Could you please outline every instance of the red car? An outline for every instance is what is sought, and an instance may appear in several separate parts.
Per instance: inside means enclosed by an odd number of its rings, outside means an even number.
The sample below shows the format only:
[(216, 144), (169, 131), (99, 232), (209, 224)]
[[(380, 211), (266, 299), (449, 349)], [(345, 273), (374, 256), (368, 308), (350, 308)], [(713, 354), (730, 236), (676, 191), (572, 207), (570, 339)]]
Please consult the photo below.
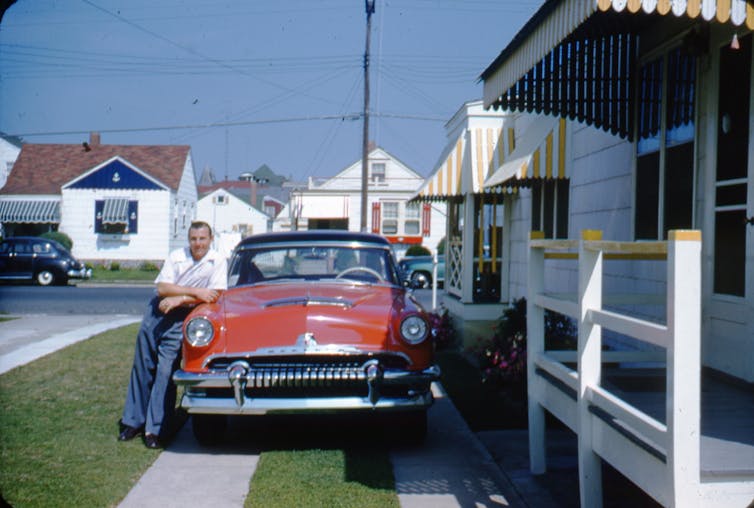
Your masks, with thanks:
[(182, 368), (173, 377), (177, 385), (185, 390), (180, 404), (191, 414), (194, 434), (201, 443), (215, 442), (223, 435), (227, 415), (298, 414), (352, 412), (401, 413), (415, 438), (422, 438), (426, 432), (426, 411), (433, 401), (430, 384), (439, 377), (439, 369), (433, 362), (433, 335), (426, 312), (402, 285), (389, 242), (380, 236), (342, 231), (308, 231), (256, 235), (243, 240), (234, 251), (229, 267), (229, 287), (214, 304), (202, 304), (185, 319)]

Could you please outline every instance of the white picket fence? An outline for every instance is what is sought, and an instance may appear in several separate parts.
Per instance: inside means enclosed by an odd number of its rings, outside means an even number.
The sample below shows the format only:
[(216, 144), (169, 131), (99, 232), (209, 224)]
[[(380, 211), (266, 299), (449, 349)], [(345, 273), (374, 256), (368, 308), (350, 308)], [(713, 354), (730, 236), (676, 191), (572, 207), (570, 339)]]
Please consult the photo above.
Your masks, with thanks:
[[(670, 231), (668, 242), (603, 242), (600, 231), (583, 231), (581, 240), (542, 240), (533, 232), (529, 250), (527, 319), (530, 461), (533, 474), (544, 473), (546, 469), (544, 409), (551, 412), (578, 434), (578, 458), (581, 507), (600, 507), (602, 503), (601, 459), (605, 460), (664, 506), (708, 506), (709, 496), (700, 484), (700, 413), (701, 241), (700, 231)], [(636, 260), (667, 260), (666, 321), (663, 325), (603, 309), (603, 263), (611, 259)], [(658, 421), (600, 386), (603, 362), (658, 360), (664, 361), (666, 369), (665, 423)], [(545, 294), (545, 259), (577, 259), (578, 267), (578, 288), (576, 301)], [(544, 324), (545, 308), (574, 318), (579, 326), (577, 352), (545, 351)], [(602, 352), (602, 327), (663, 348), (659, 352)], [(576, 362), (577, 370), (568, 368), (567, 361)]]

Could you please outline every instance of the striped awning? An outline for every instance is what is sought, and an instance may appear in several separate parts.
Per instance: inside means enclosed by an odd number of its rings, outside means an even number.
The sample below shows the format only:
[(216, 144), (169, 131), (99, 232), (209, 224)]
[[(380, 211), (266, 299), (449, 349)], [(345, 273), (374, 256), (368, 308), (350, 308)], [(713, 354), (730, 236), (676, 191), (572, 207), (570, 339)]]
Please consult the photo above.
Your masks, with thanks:
[(104, 201), (102, 220), (102, 224), (124, 224), (128, 225), (128, 206), (129, 200), (126, 198), (106, 198)]
[(0, 222), (7, 223), (60, 223), (60, 202), (56, 200), (0, 200)]
[(458, 137), (456, 141), (447, 145), (440, 158), (438, 163), (432, 173), (427, 179), (417, 193), (411, 200), (426, 201), (442, 201), (454, 196), (461, 196), (462, 189), (461, 184), (461, 180), (463, 164), (463, 156), (465, 141), (465, 130), (463, 134)]
[[(500, 99), (532, 70), (541, 65), (546, 56), (563, 43), (590, 18), (607, 17), (614, 21), (616, 16), (623, 17), (634, 15), (651, 15), (683, 17), (690, 19), (702, 19), (709, 22), (726, 23), (736, 26), (744, 25), (750, 29), (754, 28), (754, 4), (746, 0), (548, 0), (517, 34), (510, 43), (481, 75), (484, 85), (483, 99), (485, 108), (499, 104)], [(625, 43), (597, 42), (614, 48)], [(605, 23), (605, 28), (616, 24), (611, 21)], [(610, 53), (618, 53), (611, 49)]]
[(562, 179), (567, 178), (566, 169), (566, 120), (543, 116), (536, 118), (523, 134), (518, 144), (508, 160), (499, 167), (484, 183), (484, 188), (490, 189), (494, 188), (511, 191), (520, 186), (529, 186), (534, 179)]
[[(509, 158), (515, 144), (514, 127), (492, 128), (486, 127), (468, 129), (452, 144), (448, 145), (441, 158), (441, 162), (412, 200), (425, 201), (435, 201), (446, 200), (452, 197), (460, 197), (469, 193), (476, 194), (488, 192), (483, 186), (485, 179)], [(471, 150), (466, 150), (467, 142)], [(464, 160), (465, 155), (470, 160)]]

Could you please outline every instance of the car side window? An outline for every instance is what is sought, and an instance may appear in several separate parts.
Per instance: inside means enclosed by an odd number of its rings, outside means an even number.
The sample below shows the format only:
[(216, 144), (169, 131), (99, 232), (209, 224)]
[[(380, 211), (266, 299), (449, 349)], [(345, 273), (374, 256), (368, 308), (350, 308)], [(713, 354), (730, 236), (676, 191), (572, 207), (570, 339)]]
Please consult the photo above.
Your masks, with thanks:
[(30, 245), (24, 242), (20, 242), (15, 244), (15, 252), (19, 254), (27, 254), (31, 253), (31, 249)]
[(39, 254), (44, 253), (48, 253), (50, 252), (50, 248), (49, 244), (45, 244), (35, 243), (32, 247), (34, 253), (38, 253)]

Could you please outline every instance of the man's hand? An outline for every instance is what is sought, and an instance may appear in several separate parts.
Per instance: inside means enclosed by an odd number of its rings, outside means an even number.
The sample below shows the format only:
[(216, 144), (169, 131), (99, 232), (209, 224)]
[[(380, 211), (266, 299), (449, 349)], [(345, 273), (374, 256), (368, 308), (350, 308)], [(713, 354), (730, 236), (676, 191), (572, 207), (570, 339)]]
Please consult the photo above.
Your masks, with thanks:
[(207, 303), (214, 303), (219, 298), (219, 291), (214, 289), (204, 288), (192, 288), (192, 294), (190, 295), (186, 294), (163, 297), (158, 306), (159, 310), (163, 313), (166, 314), (178, 307), (185, 305), (204, 302)]
[(158, 305), (159, 310), (164, 314), (168, 313), (174, 309), (180, 307), (186, 300), (186, 296), (169, 296), (171, 297), (166, 297), (161, 300)]
[(219, 296), (219, 292), (217, 290), (208, 288), (194, 288), (193, 293), (194, 299), (197, 300), (208, 303), (213, 303), (217, 300)]

